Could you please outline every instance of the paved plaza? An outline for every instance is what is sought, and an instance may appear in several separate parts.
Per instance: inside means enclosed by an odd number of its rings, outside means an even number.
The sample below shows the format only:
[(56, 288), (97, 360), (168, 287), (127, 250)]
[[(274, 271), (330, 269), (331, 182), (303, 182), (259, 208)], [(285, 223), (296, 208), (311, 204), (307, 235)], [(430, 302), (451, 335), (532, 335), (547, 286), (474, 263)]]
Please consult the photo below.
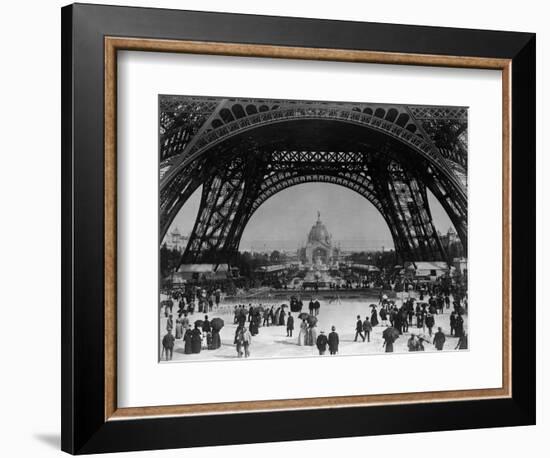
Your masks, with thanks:
[[(339, 355), (380, 354), (384, 353), (382, 333), (386, 327), (380, 324), (373, 329), (370, 338), (370, 342), (354, 341), (356, 320), (358, 314), (362, 320), (371, 313), (370, 304), (379, 302), (377, 297), (366, 297), (360, 300), (340, 300), (341, 303), (322, 301), (318, 317), (317, 334), (323, 331), (328, 335), (334, 325), (339, 336)], [(317, 346), (298, 346), (298, 339), (301, 320), (298, 319), (297, 313), (292, 313), (295, 319), (293, 337), (286, 337), (286, 326), (263, 326), (259, 328), (259, 334), (253, 337), (250, 349), (252, 358), (278, 358), (319, 356)], [(209, 320), (218, 317), (224, 319), (225, 325), (221, 331), (221, 348), (214, 350), (207, 350), (205, 341), (200, 354), (184, 354), (184, 339), (176, 339), (172, 361), (208, 360), (217, 359), (222, 360), (237, 359), (237, 352), (233, 342), (237, 325), (233, 323), (234, 319), (233, 310), (235, 303), (222, 303), (219, 308), (208, 313)], [(447, 336), (443, 351), (454, 351), (459, 338), (450, 336), (449, 320), (451, 309), (445, 309), (443, 314), (435, 315), (434, 334), (440, 325)], [(413, 319), (413, 326), (410, 327), (409, 332), (402, 335), (394, 342), (394, 353), (408, 353), (407, 341), (411, 333), (428, 336), (428, 329), (418, 329), (415, 324), (417, 319)], [(160, 330), (161, 338), (166, 332), (166, 320), (163, 309), (160, 314)], [(188, 318), (192, 326), (196, 320), (203, 320), (205, 313), (195, 313)], [(267, 301), (261, 305), (276, 308), (285, 302), (271, 303)], [(425, 351), (436, 351), (432, 344), (424, 343)], [(464, 315), (464, 327), (468, 330), (468, 316)], [(308, 298), (304, 303), (302, 311), (307, 313)], [(177, 316), (175, 304), (174, 309), (174, 323)], [(398, 299), (396, 302), (399, 307), (402, 302)], [(330, 357), (327, 352), (323, 357)], [(248, 307), (248, 301), (244, 304)]]

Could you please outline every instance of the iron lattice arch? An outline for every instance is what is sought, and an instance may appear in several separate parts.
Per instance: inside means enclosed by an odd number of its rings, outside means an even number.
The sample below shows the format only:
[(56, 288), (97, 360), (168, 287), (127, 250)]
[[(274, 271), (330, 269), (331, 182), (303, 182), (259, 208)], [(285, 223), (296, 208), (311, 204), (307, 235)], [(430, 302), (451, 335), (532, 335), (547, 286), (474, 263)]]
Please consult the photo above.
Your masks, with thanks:
[(427, 195), (429, 189), (448, 213), (465, 250), (467, 246), (467, 109), (463, 107), (436, 107), (328, 102), (206, 98), (177, 96), (160, 96), (160, 241), (185, 202), (202, 185), (200, 208), (182, 262), (228, 262), (237, 251), (243, 231), (254, 212), (270, 197), (288, 187), (307, 182), (326, 182), (344, 186), (362, 195), (376, 207), (389, 227), (400, 260), (436, 260), (445, 258), (445, 253), (432, 220)]

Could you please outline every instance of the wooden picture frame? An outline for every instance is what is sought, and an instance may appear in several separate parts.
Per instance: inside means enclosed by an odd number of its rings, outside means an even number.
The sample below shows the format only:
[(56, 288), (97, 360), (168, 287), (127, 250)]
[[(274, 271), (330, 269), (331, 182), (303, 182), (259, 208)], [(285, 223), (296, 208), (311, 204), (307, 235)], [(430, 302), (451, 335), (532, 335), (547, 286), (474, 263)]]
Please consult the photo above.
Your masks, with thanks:
[[(75, 4), (62, 9), (62, 449), (74, 454), (381, 434), (535, 424), (535, 314), (524, 312), (535, 300), (535, 34), (212, 13)], [(117, 238), (116, 151), (116, 72), (117, 52), (122, 50), (334, 61), (492, 69), (502, 71), (502, 125), (503, 191), (502, 388), (490, 389), (225, 403), (118, 408), (116, 398), (116, 242)], [(292, 427), (297, 421), (304, 425), (298, 432)], [(205, 433), (216, 429), (216, 436)]]

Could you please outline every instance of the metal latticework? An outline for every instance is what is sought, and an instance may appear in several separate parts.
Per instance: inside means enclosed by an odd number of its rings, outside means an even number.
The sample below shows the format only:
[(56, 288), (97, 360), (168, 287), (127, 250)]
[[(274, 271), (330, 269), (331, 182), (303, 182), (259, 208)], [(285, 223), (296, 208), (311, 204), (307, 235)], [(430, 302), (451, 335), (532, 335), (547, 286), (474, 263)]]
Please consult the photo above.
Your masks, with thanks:
[(446, 257), (432, 220), (427, 195), (429, 189), (445, 209), (454, 225), (465, 249), (467, 245), (467, 211), (466, 188), (467, 154), (467, 109), (462, 107), (431, 107), (298, 101), (201, 98), (195, 97), (161, 96), (160, 132), (161, 144), (160, 235), (162, 240), (171, 223), (184, 203), (198, 187), (202, 186), (200, 209), (182, 261), (186, 263), (205, 262), (228, 262), (237, 251), (243, 231), (251, 216), (269, 197), (291, 186), (309, 182), (327, 182), (347, 187), (362, 195), (376, 207), (388, 225), (399, 257), (403, 260), (438, 260)]

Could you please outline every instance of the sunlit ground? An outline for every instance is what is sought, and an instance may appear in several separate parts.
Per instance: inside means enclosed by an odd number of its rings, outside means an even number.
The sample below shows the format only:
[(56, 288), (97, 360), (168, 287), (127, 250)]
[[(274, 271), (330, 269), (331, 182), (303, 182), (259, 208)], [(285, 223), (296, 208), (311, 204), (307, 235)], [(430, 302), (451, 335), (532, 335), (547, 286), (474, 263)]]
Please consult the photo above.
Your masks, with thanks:
[[(371, 310), (369, 304), (378, 302), (377, 298), (373, 297), (362, 300), (342, 300), (339, 304), (322, 301), (318, 317), (317, 334), (323, 331), (328, 335), (333, 324), (340, 337), (339, 355), (352, 355), (384, 353), (382, 333), (385, 327), (380, 325), (376, 326), (371, 334), (370, 343), (359, 341), (354, 343), (356, 318), (359, 314), (362, 320)], [(278, 358), (319, 356), (316, 346), (298, 346), (298, 338), (300, 321), (294, 312), (295, 321), (293, 338), (286, 337), (286, 326), (259, 327), (259, 334), (253, 337), (250, 349), (251, 358)], [(173, 357), (173, 361), (203, 360), (224, 360), (237, 358), (236, 348), (233, 342), (236, 326), (233, 322), (233, 304), (222, 303), (219, 308), (208, 313), (209, 319), (220, 316), (226, 324), (221, 331), (222, 346), (215, 350), (207, 350), (204, 343), (202, 353), (185, 355), (183, 339), (176, 340)], [(434, 334), (440, 325), (447, 336), (443, 351), (454, 351), (459, 339), (450, 336), (449, 318), (451, 310), (447, 308), (443, 314), (435, 316)], [(413, 326), (394, 343), (394, 353), (408, 352), (407, 341), (411, 332), (428, 336), (428, 330), (417, 329), (413, 318)], [(160, 338), (166, 333), (166, 319), (162, 310), (160, 316)], [(204, 313), (189, 315), (191, 325), (196, 320), (204, 318)], [(425, 343), (425, 351), (436, 351), (432, 344)], [(174, 305), (173, 313), (174, 323), (177, 316), (177, 305)], [(467, 314), (464, 318), (464, 328), (468, 329), (468, 319)], [(264, 302), (263, 306), (280, 305), (280, 302), (275, 304)], [(301, 311), (307, 312), (307, 303)]]

